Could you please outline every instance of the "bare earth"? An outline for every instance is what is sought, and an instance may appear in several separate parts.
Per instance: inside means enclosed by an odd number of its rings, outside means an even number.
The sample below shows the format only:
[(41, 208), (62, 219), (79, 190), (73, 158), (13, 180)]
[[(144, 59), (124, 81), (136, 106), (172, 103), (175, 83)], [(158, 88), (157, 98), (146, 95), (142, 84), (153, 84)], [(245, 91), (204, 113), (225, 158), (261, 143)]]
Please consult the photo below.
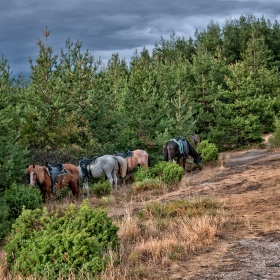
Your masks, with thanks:
[[(202, 196), (212, 197), (224, 203), (226, 212), (232, 216), (233, 225), (219, 234), (215, 243), (211, 246), (202, 250), (191, 256), (183, 262), (177, 263), (170, 267), (166, 268), (164, 275), (169, 275), (167, 279), (184, 279), (197, 280), (210, 279), (251, 280), (280, 279), (280, 153), (269, 151), (265, 149), (254, 149), (246, 151), (229, 153), (222, 155), (223, 159), (221, 166), (206, 170), (187, 173), (182, 181), (182, 185), (180, 189), (161, 196), (155, 199), (159, 201)], [(119, 208), (111, 211), (111, 216), (121, 216), (123, 210)], [(141, 202), (135, 202), (131, 206), (135, 211), (141, 207)]]

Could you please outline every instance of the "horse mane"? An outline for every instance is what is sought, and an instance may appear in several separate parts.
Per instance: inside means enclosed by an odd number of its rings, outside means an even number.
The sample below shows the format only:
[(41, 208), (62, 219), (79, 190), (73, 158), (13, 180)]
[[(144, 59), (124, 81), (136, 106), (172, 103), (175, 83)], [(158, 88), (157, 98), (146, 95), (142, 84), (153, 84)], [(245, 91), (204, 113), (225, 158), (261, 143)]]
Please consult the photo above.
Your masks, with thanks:
[(41, 185), (44, 181), (45, 177), (45, 167), (43, 166), (35, 165), (35, 169), (37, 174), (38, 181)]
[(199, 155), (199, 154), (191, 144), (186, 140), (187, 144), (188, 142), (189, 150), (189, 154), (194, 158), (198, 157)]

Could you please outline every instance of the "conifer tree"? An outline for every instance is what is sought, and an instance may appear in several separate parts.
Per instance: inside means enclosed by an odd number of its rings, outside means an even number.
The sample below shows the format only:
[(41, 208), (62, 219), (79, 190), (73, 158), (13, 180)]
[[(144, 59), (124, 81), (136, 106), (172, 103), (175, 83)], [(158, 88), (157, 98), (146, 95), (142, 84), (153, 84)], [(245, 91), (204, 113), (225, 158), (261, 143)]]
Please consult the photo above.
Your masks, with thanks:
[(0, 106), (0, 175), (1, 179), (0, 184), (0, 192), (11, 186), (13, 182), (21, 181), (24, 174), (25, 168), (27, 161), (28, 149), (24, 146), (20, 147), (17, 141), (18, 134), (16, 128), (14, 118), (17, 118), (18, 112), (17, 104), (18, 100), (17, 90), (15, 84), (15, 80), (11, 77), (12, 73), (7, 59), (1, 53), (0, 60), (0, 97), (1, 101)]

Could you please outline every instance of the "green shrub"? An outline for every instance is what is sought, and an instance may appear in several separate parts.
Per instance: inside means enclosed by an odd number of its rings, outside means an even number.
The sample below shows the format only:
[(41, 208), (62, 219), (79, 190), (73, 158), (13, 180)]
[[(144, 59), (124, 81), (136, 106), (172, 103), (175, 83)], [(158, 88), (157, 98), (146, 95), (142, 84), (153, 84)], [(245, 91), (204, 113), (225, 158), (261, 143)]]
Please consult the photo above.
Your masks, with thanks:
[(94, 195), (98, 198), (102, 198), (101, 197), (110, 195), (111, 189), (112, 189), (110, 184), (108, 180), (105, 181), (101, 180), (101, 181), (94, 183), (93, 188), (92, 186), (92, 191)]
[(167, 162), (161, 161), (149, 169), (142, 168), (138, 168), (134, 178), (136, 182), (140, 182), (147, 179), (159, 178), (162, 181), (168, 183), (172, 183), (179, 182), (184, 174), (184, 172), (183, 168), (179, 165), (172, 162)]
[(152, 166), (151, 173), (157, 176), (163, 181), (167, 183), (174, 183), (179, 182), (184, 174), (184, 169), (179, 165), (172, 162), (160, 162), (153, 167)]
[(146, 179), (141, 180), (143, 181), (138, 181), (134, 182), (131, 186), (133, 191), (137, 193), (138, 192), (153, 190), (157, 189), (161, 189), (162, 187), (162, 181), (157, 178), (148, 178)]
[(9, 207), (6, 203), (3, 197), (0, 200), (0, 239), (1, 241), (6, 237), (10, 231), (12, 227), (13, 219), (10, 219), (9, 214)]
[(146, 168), (141, 167), (137, 167), (137, 169), (134, 176), (134, 181), (136, 182), (140, 182), (146, 179), (155, 177), (151, 172), (151, 170)]
[(42, 207), (42, 197), (39, 189), (26, 185), (19, 185), (13, 184), (10, 188), (5, 191), (4, 196), (4, 200), (7, 205), (8, 205), (9, 211), (9, 218), (10, 220), (18, 218), (22, 211), (23, 206), (27, 209), (35, 209), (41, 207)]
[(47, 208), (32, 210), (24, 210), (13, 226), (11, 235), (5, 247), (7, 255), (7, 262), (12, 272), (26, 276), (32, 275), (36, 277), (45, 277), (45, 279), (57, 279), (59, 275), (61, 279), (66, 279), (67, 275), (73, 273), (78, 277), (86, 274), (90, 277), (98, 274), (104, 270), (109, 258), (106, 252), (110, 249), (119, 249), (119, 240), (117, 234), (118, 228), (112, 222), (112, 220), (102, 208), (93, 209), (86, 198), (79, 208), (71, 203), (66, 209), (54, 212), (48, 212)]
[(69, 190), (70, 190), (68, 186), (67, 187), (63, 187), (63, 188), (56, 189), (55, 194), (53, 194), (55, 200), (61, 200), (65, 198), (69, 195)]
[(275, 129), (276, 127), (275, 131), (272, 136), (269, 140), (270, 147), (272, 148), (276, 148), (280, 147), (280, 121), (277, 117), (275, 120)]
[(207, 140), (203, 140), (198, 146), (197, 148), (197, 152), (201, 154), (203, 162), (205, 163), (210, 161), (214, 161), (218, 159), (219, 158), (219, 154), (217, 146), (213, 143), (211, 143)]

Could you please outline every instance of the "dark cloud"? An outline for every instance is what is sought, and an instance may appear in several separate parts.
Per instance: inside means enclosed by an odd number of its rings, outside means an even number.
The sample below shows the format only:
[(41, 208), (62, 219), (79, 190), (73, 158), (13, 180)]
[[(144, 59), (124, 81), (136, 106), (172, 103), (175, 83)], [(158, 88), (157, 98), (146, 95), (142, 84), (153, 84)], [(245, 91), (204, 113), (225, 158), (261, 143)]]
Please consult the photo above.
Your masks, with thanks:
[(59, 53), (61, 48), (65, 48), (65, 42), (69, 36), (72, 43), (78, 40), (83, 43), (83, 50), (88, 49), (97, 59), (100, 55), (104, 63), (111, 57), (112, 53), (118, 52), (120, 56), (128, 61), (136, 49), (141, 50), (145, 47), (150, 50), (161, 37), (168, 39), (173, 31), (179, 36), (187, 38), (194, 35), (195, 29), (204, 30), (211, 20), (223, 24), (227, 18), (238, 18), (242, 15), (254, 15), (259, 19), (263, 14), (266, 19), (270, 19), (273, 23), (280, 15), (280, 6), (278, 1), (260, 1), (241, 0), (237, 1), (199, 0), (150, 0), (142, 1), (120, 0), (50, 0), (46, 1), (30, 0), (11, 0), (9, 1), (1, 1), (0, 6), (1, 15), (0, 20), (0, 52), (7, 58), (12, 69), (17, 76), (21, 71), (27, 76), (29, 71), (28, 58), (36, 59), (38, 52), (37, 40), (44, 39), (42, 30), (47, 26), (51, 33), (48, 39), (48, 43), (53, 49), (55, 53)]

